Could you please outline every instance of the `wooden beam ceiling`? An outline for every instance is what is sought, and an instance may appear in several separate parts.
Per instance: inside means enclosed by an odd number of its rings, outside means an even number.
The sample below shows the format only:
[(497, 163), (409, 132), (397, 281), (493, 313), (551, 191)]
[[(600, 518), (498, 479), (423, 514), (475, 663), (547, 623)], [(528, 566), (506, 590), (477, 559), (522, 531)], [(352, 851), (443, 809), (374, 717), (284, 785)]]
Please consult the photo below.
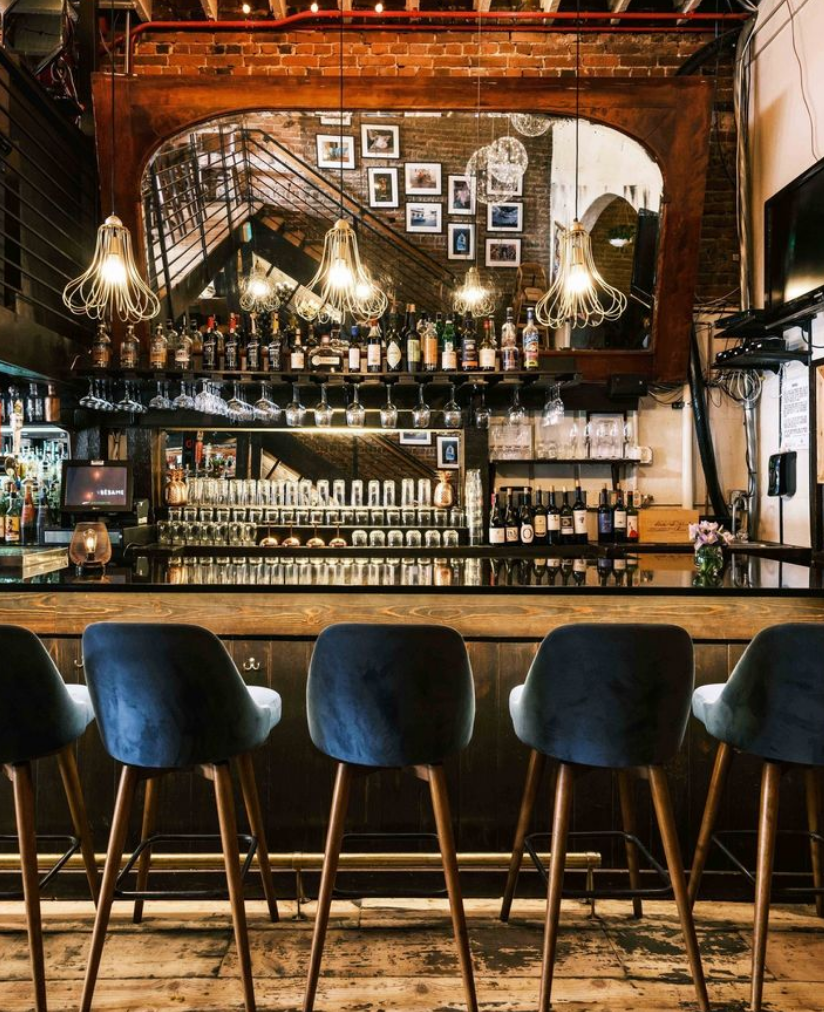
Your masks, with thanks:
[(285, 0), (269, 0), (269, 7), (272, 14), (276, 19), (282, 19), (286, 17), (286, 4)]
[(561, 4), (561, 0), (541, 0), (541, 8), (544, 12), (551, 13), (557, 12), (560, 8)]

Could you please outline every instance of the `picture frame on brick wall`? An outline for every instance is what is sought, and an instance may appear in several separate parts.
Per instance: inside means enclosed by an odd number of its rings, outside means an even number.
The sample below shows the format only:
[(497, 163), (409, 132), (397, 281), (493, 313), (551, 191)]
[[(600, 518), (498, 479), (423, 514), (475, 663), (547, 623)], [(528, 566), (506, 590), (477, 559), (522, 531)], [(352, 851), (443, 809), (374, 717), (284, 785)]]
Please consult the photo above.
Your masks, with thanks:
[(500, 203), (488, 203), (487, 208), (487, 231), (523, 233), (523, 202), (502, 202)]
[(442, 168), (440, 163), (409, 162), (405, 164), (405, 191), (407, 196), (440, 196), (442, 192)]
[(361, 124), (361, 154), (364, 159), (398, 159), (400, 155), (399, 126), (387, 124), (369, 124)]
[(492, 268), (517, 268), (521, 261), (521, 239), (507, 238), (497, 238), (491, 239), (487, 238), (485, 250), (485, 266)]
[(448, 260), (473, 260), (475, 256), (475, 225), (468, 223), (449, 223), (448, 228)]
[(422, 202), (407, 202), (406, 207), (406, 232), (416, 234), (440, 234), (442, 230), (442, 217), (443, 207), (442, 203)]
[(368, 187), (369, 207), (374, 208), (399, 208), (399, 180), (397, 167), (381, 167), (373, 166), (368, 168)]
[(448, 175), (447, 203), (447, 214), (454, 216), (465, 215), (470, 216), (475, 214), (475, 201), (476, 181), (474, 177), (465, 174), (457, 175)]
[(516, 181), (503, 181), (498, 177), (491, 173), (488, 180), (487, 189), (488, 195), (492, 197), (500, 197), (501, 201), (509, 200), (510, 198), (523, 195), (523, 174), (519, 175)]
[(352, 135), (329, 134), (317, 134), (317, 163), (319, 168), (340, 169), (355, 169), (355, 139)]

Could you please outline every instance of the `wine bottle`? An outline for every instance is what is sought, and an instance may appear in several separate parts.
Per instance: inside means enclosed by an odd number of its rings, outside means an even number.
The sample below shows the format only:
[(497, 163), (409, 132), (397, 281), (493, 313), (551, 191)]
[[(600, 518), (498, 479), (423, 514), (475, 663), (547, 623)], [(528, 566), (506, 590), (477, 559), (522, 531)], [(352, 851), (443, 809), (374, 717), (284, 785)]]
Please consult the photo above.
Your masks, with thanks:
[(626, 541), (627, 529), (627, 512), (623, 496), (623, 491), (618, 487), (616, 494), (616, 500), (613, 512), (613, 541), (616, 543), (622, 543)]
[(406, 370), (411, 373), (417, 373), (421, 367), (421, 357), (422, 353), (421, 334), (416, 324), (415, 313), (416, 309), (414, 304), (407, 304), (405, 322), (403, 334), (406, 347)]
[(495, 498), (495, 503), (490, 510), (489, 529), (489, 535), (488, 539), (490, 545), (504, 545), (506, 541), (505, 506), (505, 498), (503, 493), (498, 493)]
[(534, 537), (536, 544), (547, 544), (547, 511), (542, 492), (538, 490), (535, 494), (535, 504), (533, 508), (533, 515)]
[(626, 536), (628, 542), (638, 543), (639, 539), (639, 515), (637, 507), (635, 504), (636, 498), (636, 493), (632, 492), (628, 492), (627, 499), (627, 525)]
[(613, 542), (613, 518), (612, 509), (609, 500), (609, 494), (606, 484), (601, 491), (599, 501), (597, 521), (598, 525), (598, 540), (599, 544), (608, 544)]
[(534, 542), (535, 534), (533, 514), (529, 492), (524, 492), (521, 496), (521, 505), (519, 513), (519, 540), (522, 545), (530, 545)]
[(575, 544), (574, 518), (573, 511), (569, 501), (567, 488), (562, 489), (562, 504), (560, 508), (560, 522), (561, 544)]
[(553, 486), (549, 493), (549, 504), (547, 510), (547, 544), (554, 545), (560, 544), (561, 540), (561, 535), (560, 512), (557, 506), (555, 489)]
[(587, 512), (586, 495), (582, 490), (581, 485), (576, 485), (576, 497), (573, 506), (573, 513), (575, 540), (576, 544), (586, 544), (588, 540), (587, 531)]
[(506, 537), (505, 539), (507, 544), (518, 544), (520, 532), (520, 527), (517, 513), (520, 507), (519, 496), (515, 493), (507, 496), (507, 500), (505, 514), (505, 525)]

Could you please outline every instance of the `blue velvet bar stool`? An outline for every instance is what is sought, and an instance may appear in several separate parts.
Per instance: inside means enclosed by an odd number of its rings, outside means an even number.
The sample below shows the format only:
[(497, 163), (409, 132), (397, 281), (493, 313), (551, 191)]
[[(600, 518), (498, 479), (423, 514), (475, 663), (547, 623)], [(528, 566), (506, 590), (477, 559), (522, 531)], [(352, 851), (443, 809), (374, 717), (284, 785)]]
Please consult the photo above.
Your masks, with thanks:
[(99, 883), (93, 845), (75, 759), (74, 746), (94, 717), (87, 689), (83, 686), (65, 684), (52, 659), (37, 636), (21, 627), (2, 625), (0, 629), (0, 699), (0, 763), (13, 788), (30, 956), (35, 993), (35, 1012), (46, 1012), (47, 1005), (39, 888), (54, 875), (55, 868), (42, 881), (38, 881), (38, 867), (32, 761), (56, 754), (75, 834), (66, 857), (80, 849), (92, 897), (97, 900)]
[(501, 914), (507, 920), (523, 855), (526, 834), (546, 758), (558, 761), (555, 795), (539, 1012), (548, 1012), (550, 1002), (575, 773), (589, 766), (623, 772), (645, 767), (650, 783), (652, 797), (700, 1010), (705, 1012), (709, 1005), (664, 765), (675, 758), (685, 734), (694, 682), (693, 648), (689, 635), (679, 627), (667, 625), (581, 623), (562, 627), (545, 636), (523, 684), (513, 689), (509, 700), (515, 735), (532, 750)]
[(310, 734), (315, 747), (338, 763), (331, 809), (303, 1011), (312, 1012), (315, 997), (353, 777), (389, 768), (406, 768), (429, 784), (468, 1012), (477, 1010), (472, 964), (460, 884), (443, 761), (467, 747), (472, 735), (475, 711), (474, 682), (465, 646), (458, 632), (446, 627), (423, 625), (338, 624), (329, 627), (318, 637), (311, 661), (307, 687), (307, 709)]
[(278, 917), (265, 833), (250, 752), (264, 744), (281, 716), (281, 697), (271, 689), (246, 686), (224, 645), (210, 631), (194, 625), (123, 623), (90, 624), (83, 634), (83, 653), (86, 677), (104, 747), (113, 758), (123, 764), (81, 1003), (82, 1012), (90, 1011), (138, 782), (147, 781), (136, 893), (144, 891), (149, 870), (148, 857), (156, 817), (158, 780), (166, 774), (193, 769), (213, 783), (246, 1012), (254, 1012), (255, 1001), (245, 913), (230, 760), (236, 763), (271, 919)]
[(751, 1006), (753, 1012), (761, 1010), (781, 777), (791, 767), (804, 768), (817, 913), (824, 917), (824, 833), (821, 822), (821, 799), (824, 782), (824, 625), (793, 623), (773, 626), (758, 633), (747, 648), (726, 683), (699, 687), (693, 695), (693, 712), (719, 744), (689, 881), (690, 900), (696, 900), (713, 837), (714, 826), (735, 751), (747, 753), (763, 759), (756, 868)]

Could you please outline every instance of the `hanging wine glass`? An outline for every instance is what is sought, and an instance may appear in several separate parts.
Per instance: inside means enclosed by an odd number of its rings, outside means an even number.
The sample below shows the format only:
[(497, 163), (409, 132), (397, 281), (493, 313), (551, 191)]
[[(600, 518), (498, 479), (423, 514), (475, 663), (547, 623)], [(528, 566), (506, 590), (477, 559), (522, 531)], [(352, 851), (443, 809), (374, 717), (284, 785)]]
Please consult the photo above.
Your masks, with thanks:
[(516, 384), (513, 388), (512, 402), (508, 410), (507, 417), (509, 425), (514, 426), (520, 426), (525, 424), (527, 420), (527, 412), (521, 404), (520, 397), (520, 384)]
[(418, 400), (412, 414), (414, 428), (428, 428), (431, 416), (431, 408), (425, 403), (424, 390), (425, 384), (419, 383)]
[(90, 379), (88, 392), (79, 399), (79, 405), (84, 408), (97, 409), (97, 399), (94, 393), (94, 381)]
[(563, 418), (565, 408), (563, 402), (560, 397), (560, 387), (558, 383), (550, 385), (547, 389), (547, 394), (542, 414), (542, 426), (549, 427), (559, 424)]
[(246, 406), (242, 400), (240, 394), (240, 383), (236, 380), (233, 385), (233, 394), (227, 403), (227, 415), (234, 420), (241, 421), (244, 417)]
[(398, 417), (398, 409), (394, 404), (392, 398), (392, 387), (390, 383), (386, 385), (387, 396), (386, 403), (380, 408), (380, 423), (382, 428), (387, 429), (393, 429), (397, 427)]
[(328, 403), (327, 386), (325, 382), (321, 387), (321, 397), (320, 402), (314, 407), (314, 419), (316, 427), (330, 427), (332, 423), (333, 409)]
[(460, 428), (462, 424), (462, 411), (455, 399), (455, 385), (450, 382), (449, 387), (450, 392), (449, 399), (444, 406), (444, 424), (446, 428)]
[(345, 414), (347, 426), (357, 428), (363, 427), (366, 413), (364, 408), (359, 401), (359, 384), (355, 383), (352, 386), (353, 395), (352, 400), (347, 406)]
[(306, 413), (306, 407), (300, 402), (299, 389), (299, 384), (295, 383), (292, 387), (292, 399), (287, 405), (285, 411), (286, 424), (290, 427), (299, 427), (303, 425)]
[(479, 387), (473, 385), (473, 394), (480, 393), (480, 402), (474, 407), (474, 424), (477, 429), (485, 430), (489, 428), (490, 416), (489, 408), (487, 407), (485, 395), (486, 390), (484, 386)]

